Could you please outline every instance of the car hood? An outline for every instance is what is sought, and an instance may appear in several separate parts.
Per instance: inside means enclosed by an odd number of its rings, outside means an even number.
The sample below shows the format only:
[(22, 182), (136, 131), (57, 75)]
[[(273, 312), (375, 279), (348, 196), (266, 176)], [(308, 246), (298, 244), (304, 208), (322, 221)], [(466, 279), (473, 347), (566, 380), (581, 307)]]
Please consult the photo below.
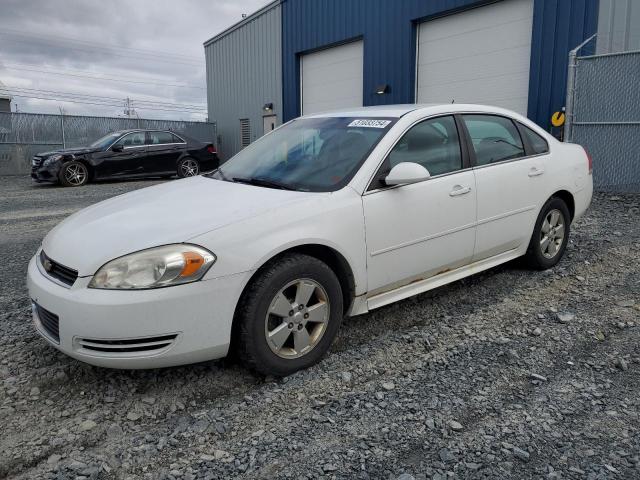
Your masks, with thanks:
[(47, 157), (51, 156), (55, 154), (83, 154), (92, 153), (100, 150), (100, 149), (88, 147), (79, 147), (77, 148), (72, 148), (60, 149), (47, 152), (38, 153), (36, 156), (41, 157)]
[(104, 263), (117, 257), (151, 247), (173, 243), (187, 242), (194, 237), (230, 224), (235, 223), (280, 207), (325, 194), (280, 190), (227, 182), (201, 176), (167, 183), (135, 191), (95, 204), (72, 215), (59, 224), (45, 237), (42, 246), (47, 255), (53, 260), (78, 271), (79, 276), (93, 275)]

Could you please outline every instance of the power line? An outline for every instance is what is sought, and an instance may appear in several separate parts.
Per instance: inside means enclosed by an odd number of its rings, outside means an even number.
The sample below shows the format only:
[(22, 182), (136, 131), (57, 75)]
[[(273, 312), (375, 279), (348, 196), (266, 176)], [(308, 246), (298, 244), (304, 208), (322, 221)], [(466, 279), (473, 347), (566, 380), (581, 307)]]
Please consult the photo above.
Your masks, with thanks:
[[(117, 104), (115, 103), (105, 103), (85, 101), (73, 100), (62, 98), (48, 97), (44, 96), (21, 94), (13, 94), (14, 97), (22, 98), (37, 99), (47, 101), (66, 102), (76, 104), (103, 106), (122, 108), (122, 103)], [(195, 114), (205, 115), (205, 111), (192, 110), (186, 109), (170, 108), (142, 107), (142, 109), (147, 110), (190, 113)]]
[[(80, 73), (69, 73), (72, 71), (64, 70), (55, 71), (51, 70), (42, 70), (22, 67), (22, 64), (2, 64), (0, 67), (11, 70), (25, 71), (57, 75), (108, 81), (137, 84), (174, 87), (177, 88), (185, 88), (203, 90), (207, 89), (204, 87), (199, 87), (191, 85), (183, 85), (151, 81), (131, 80), (126, 80), (127, 77), (121, 78), (115, 78), (78, 74)], [(101, 75), (98, 72), (97, 75)]]
[[(123, 100), (110, 97), (82, 96), (75, 96), (71, 94), (55, 93), (34, 90), (28, 91), (24, 91), (20, 89), (14, 89), (14, 91), (7, 90), (5, 91), (15, 97), (32, 98), (46, 100), (59, 101), (116, 107), (121, 106)], [(169, 104), (139, 101), (134, 101), (136, 107), (143, 109), (170, 111), (179, 111), (195, 113), (202, 113), (207, 110), (204, 108), (179, 104)], [(0, 88), (0, 92), (4, 91)]]
[[(104, 52), (114, 56), (139, 60), (147, 60), (171, 64), (204, 67), (204, 62), (189, 61), (188, 59), (179, 60), (178, 58), (174, 59), (148, 54), (135, 54), (135, 52), (131, 55), (115, 52), (111, 49), (107, 48), (83, 46), (67, 46), (66, 49), (94, 52), (97, 50), (103, 50)], [(21, 36), (30, 39), (38, 38), (37, 36), (22, 34), (11, 34), (9, 35)], [(4, 33), (0, 31), (0, 35)], [(20, 43), (25, 43), (24, 41)]]
[[(78, 99), (118, 101), (122, 100), (121, 98), (78, 93), (57, 91), (25, 87), (20, 87), (5, 85), (4, 87), (0, 87), (0, 90), (4, 90), (10, 93), (14, 91), (25, 93), (32, 93), (62, 96)], [(165, 102), (153, 100), (139, 99), (141, 100), (136, 100), (137, 103), (146, 104), (168, 106), (179, 106), (205, 110), (205, 104), (178, 104), (171, 102)]]
[(110, 44), (99, 42), (95, 42), (73, 37), (49, 34), (37, 33), (32, 32), (28, 33), (18, 30), (6, 28), (0, 28), (0, 34), (30, 38), (34, 38), (59, 41), (67, 43), (73, 43), (90, 46), (96, 49), (109, 50), (123, 50), (132, 52), (141, 55), (145, 55), (157, 57), (164, 57), (169, 56), (181, 59), (192, 60), (200, 62), (202, 59), (199, 57), (164, 51), (148, 49), (143, 49)]
[[(43, 68), (43, 64), (39, 63), (0, 63), (0, 65), (14, 66), (16, 67), (39, 68)], [(133, 80), (162, 80), (158, 77), (139, 76), (133, 75), (120, 75), (118, 72), (118, 78), (128, 79)], [(62, 71), (78, 74), (84, 74), (86, 73), (98, 75), (105, 75), (104, 73), (90, 70), (72, 69), (62, 69)], [(45, 68), (55, 68), (55, 65), (44, 65)], [(105, 74), (108, 75), (112, 75), (109, 73)]]

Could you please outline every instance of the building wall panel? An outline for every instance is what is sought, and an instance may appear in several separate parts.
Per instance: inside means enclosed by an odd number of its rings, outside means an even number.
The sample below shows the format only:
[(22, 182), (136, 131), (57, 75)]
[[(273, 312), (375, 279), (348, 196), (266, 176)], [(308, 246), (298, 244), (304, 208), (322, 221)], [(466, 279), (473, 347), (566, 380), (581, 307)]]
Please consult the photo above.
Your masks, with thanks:
[[(300, 115), (299, 66), (300, 56), (304, 53), (358, 38), (364, 39), (364, 64), (363, 105), (411, 103), (415, 101), (416, 27), (422, 21), (487, 4), (493, 1), (477, 0), (284, 0), (282, 5), (283, 107), (283, 119), (286, 121)], [(597, 30), (598, 0), (535, 0), (530, 64), (528, 116), (544, 127), (548, 127), (551, 114), (565, 104), (567, 60), (569, 51)], [(388, 94), (380, 95), (375, 94), (375, 87), (381, 84), (389, 85)]]
[(597, 53), (601, 54), (622, 52), (640, 50), (640, 0), (600, 0), (600, 7), (598, 23)]
[(278, 124), (282, 122), (282, 105), (281, 4), (275, 2), (220, 35), (205, 43), (205, 51), (207, 75), (207, 97), (209, 120), (217, 123), (218, 135), (218, 147), (222, 160), (226, 160), (241, 149), (240, 126), (240, 119), (249, 119), (251, 142), (263, 135), (263, 105), (273, 102)]

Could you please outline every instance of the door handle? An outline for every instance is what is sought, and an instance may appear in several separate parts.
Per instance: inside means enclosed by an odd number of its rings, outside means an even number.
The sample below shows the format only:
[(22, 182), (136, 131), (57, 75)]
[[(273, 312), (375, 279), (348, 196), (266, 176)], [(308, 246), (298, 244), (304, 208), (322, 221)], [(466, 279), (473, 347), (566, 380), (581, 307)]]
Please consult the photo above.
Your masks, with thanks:
[(544, 173), (544, 170), (536, 167), (532, 167), (529, 172), (528, 175), (529, 177), (533, 177), (541, 175)]
[(464, 187), (460, 185), (455, 185), (453, 189), (449, 194), (451, 196), (458, 196), (466, 194), (470, 192), (471, 191), (471, 187)]

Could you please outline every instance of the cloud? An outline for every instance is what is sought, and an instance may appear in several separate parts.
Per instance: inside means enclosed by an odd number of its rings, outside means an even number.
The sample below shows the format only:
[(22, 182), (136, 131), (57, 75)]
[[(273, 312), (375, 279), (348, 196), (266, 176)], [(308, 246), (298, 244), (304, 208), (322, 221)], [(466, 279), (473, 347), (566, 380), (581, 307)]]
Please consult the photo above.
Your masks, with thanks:
[[(251, 13), (266, 4), (266, 0), (246, 0), (242, 2), (227, 0), (183, 0), (176, 2), (165, 0), (113, 0), (106, 2), (79, 0), (2, 0), (2, 14), (0, 18), (0, 81), (9, 86), (33, 89), (17, 91), (13, 94), (50, 97), (54, 94), (36, 94), (35, 90), (79, 94), (119, 99), (132, 98), (135, 106), (137, 101), (198, 105), (206, 104), (205, 66), (203, 42), (240, 20), (243, 13)], [(45, 113), (56, 112), (62, 107), (70, 114), (117, 116), (123, 114), (121, 106), (106, 106), (88, 105), (66, 101), (46, 101), (15, 96), (19, 110)], [(144, 108), (140, 102), (137, 111), (142, 118), (204, 119), (206, 115), (184, 110), (170, 112)], [(82, 76), (105, 77), (112, 80), (88, 78)], [(171, 85), (186, 85), (200, 88), (185, 88)]]

